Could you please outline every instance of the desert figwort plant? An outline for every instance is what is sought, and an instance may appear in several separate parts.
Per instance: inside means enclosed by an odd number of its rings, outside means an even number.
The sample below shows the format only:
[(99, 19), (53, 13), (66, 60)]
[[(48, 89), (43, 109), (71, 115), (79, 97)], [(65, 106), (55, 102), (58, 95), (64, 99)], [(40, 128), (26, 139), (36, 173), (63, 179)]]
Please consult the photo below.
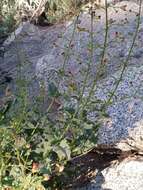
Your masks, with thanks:
[[(88, 92), (87, 96), (84, 95), (88, 85), (88, 81), (94, 60), (93, 59), (93, 55), (96, 50), (94, 44), (94, 30), (93, 32), (94, 15), (93, 6), (91, 0), (91, 16), (89, 47), (90, 58), (84, 76), (83, 82), (79, 91), (73, 85), (73, 93), (69, 93), (67, 88), (65, 93), (59, 89), (60, 84), (56, 85), (52, 82), (49, 82), (48, 87), (48, 94), (45, 94), (46, 90), (43, 82), (41, 86), (39, 96), (31, 102), (29, 98), (28, 89), (32, 81), (27, 81), (22, 75), (21, 69), (22, 69), (24, 60), (20, 59), (22, 56), (20, 51), (18, 55), (20, 61), (18, 77), (17, 90), (14, 94), (10, 93), (6, 98), (0, 110), (0, 180), (0, 188), (3, 190), (39, 190), (62, 189), (67, 185), (64, 179), (64, 175), (68, 176), (68, 173), (66, 169), (67, 164), (72, 158), (82, 154), (85, 154), (95, 146), (97, 139), (97, 130), (100, 125), (98, 120), (93, 122), (87, 115), (93, 110), (92, 106), (99, 107), (104, 103), (94, 97), (97, 83), (100, 78), (100, 74), (104, 71), (103, 64), (108, 46), (108, 36), (109, 28), (108, 13), (107, 0), (105, 0), (106, 7), (105, 12), (106, 15), (104, 44), (102, 50), (100, 63), (98, 67), (98, 72), (93, 80)], [(77, 21), (79, 17), (79, 11), (75, 20), (72, 35), (65, 51), (65, 55), (62, 69), (58, 73), (61, 79), (67, 79), (66, 66), (69, 63), (71, 47), (77, 27)], [(140, 5), (137, 27), (127, 59), (123, 64), (123, 70), (116, 86), (113, 92), (105, 104), (108, 105), (114, 96), (117, 89), (121, 81), (125, 70), (128, 64), (138, 31), (140, 22), (141, 6), (141, 0)], [(45, 96), (48, 96), (49, 100), (46, 110), (41, 110), (42, 105), (45, 103)], [(76, 103), (72, 103), (74, 98)]]

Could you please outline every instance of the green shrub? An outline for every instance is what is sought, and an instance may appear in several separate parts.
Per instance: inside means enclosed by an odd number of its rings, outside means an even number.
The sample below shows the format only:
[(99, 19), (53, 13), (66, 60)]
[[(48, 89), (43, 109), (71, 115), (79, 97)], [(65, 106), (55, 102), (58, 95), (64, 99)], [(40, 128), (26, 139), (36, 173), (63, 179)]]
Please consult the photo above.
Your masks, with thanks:
[(35, 99), (36, 104), (31, 104), (26, 93), (27, 89), (22, 80), (20, 83), (20, 90), (17, 95), (9, 94), (5, 97), (5, 101), (1, 107), (0, 112), (0, 150), (1, 148), (0, 157), (0, 188), (3, 189), (7, 187), (16, 190), (38, 190), (38, 187), (42, 189), (53, 189), (64, 185), (64, 178), (59, 185), (58, 179), (63, 171), (65, 166), (70, 159), (75, 156), (83, 153), (93, 147), (96, 142), (96, 132), (99, 125), (87, 119), (86, 108), (80, 114), (76, 112), (76, 108), (70, 104), (70, 97), (66, 97), (64, 104), (59, 103), (60, 107), (60, 110), (55, 110), (56, 117), (50, 117), (56, 103), (57, 104), (62, 95), (54, 83), (49, 83), (48, 98), (51, 100), (48, 107), (44, 113), (38, 106), (42, 105), (43, 99), (42, 93), (38, 98)]

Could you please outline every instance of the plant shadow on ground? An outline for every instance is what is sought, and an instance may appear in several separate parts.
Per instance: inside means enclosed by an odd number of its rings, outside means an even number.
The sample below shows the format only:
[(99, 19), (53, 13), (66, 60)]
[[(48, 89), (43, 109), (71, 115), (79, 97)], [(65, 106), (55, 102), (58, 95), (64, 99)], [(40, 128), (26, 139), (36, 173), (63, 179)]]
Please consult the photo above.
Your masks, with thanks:
[(129, 157), (134, 155), (138, 155), (138, 151), (134, 150), (130, 151), (123, 151), (113, 146), (105, 145), (98, 145), (98, 146), (90, 151), (84, 155), (78, 156), (69, 161), (65, 169), (65, 176), (63, 173), (61, 176), (61, 180), (65, 183), (62, 187), (65, 187), (65, 189), (77, 189), (83, 187), (87, 185), (91, 182), (91, 186), (92, 188), (92, 183), (97, 189), (102, 190), (107, 190), (102, 188), (102, 186), (105, 182), (104, 177), (102, 174), (102, 170), (109, 167), (114, 164), (118, 163), (118, 161), (122, 162), (121, 161)]

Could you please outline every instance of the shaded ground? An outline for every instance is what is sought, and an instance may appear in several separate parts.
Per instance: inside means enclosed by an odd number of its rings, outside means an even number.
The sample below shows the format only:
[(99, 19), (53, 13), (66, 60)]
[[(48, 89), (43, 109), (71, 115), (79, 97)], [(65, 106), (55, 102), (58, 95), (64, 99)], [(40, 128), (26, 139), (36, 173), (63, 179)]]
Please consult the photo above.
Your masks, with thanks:
[(134, 150), (128, 151), (123, 151), (113, 146), (99, 146), (90, 151), (86, 154), (77, 157), (72, 159), (67, 165), (67, 168), (65, 168), (65, 172), (67, 172), (66, 174), (61, 176), (61, 182), (62, 182), (68, 186), (63, 188), (66, 189), (79, 189), (86, 186), (91, 180), (95, 179), (97, 180), (95, 190), (106, 190), (101, 186), (104, 184), (105, 180), (103, 175), (102, 174), (102, 170), (103, 172), (105, 168), (108, 168), (119, 165), (123, 160), (130, 160), (134, 157), (142, 158), (138, 151)]

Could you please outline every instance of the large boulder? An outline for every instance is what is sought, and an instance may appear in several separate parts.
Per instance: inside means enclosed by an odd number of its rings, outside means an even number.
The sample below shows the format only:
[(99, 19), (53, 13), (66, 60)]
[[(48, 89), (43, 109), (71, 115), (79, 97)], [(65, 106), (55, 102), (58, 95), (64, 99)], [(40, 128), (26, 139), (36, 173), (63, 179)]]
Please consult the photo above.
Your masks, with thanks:
[[(81, 80), (82, 82), (83, 78), (85, 69), (87, 69), (89, 61), (91, 62), (90, 44), (91, 38), (90, 39), (91, 25), (91, 18), (90, 14), (84, 12), (80, 15), (78, 19), (71, 22), (66, 26), (66, 29), (62, 36), (64, 38), (59, 38), (56, 42), (55, 47), (53, 47), (48, 55), (44, 55), (43, 57), (39, 59), (36, 65), (36, 69), (37, 75), (42, 74), (44, 77), (46, 74), (46, 70), (49, 70), (49, 65), (53, 65), (51, 67), (62, 68), (64, 63), (65, 70), (72, 70), (77, 81)], [(136, 3), (128, 3), (127, 1), (116, 4), (113, 8), (112, 6), (108, 8), (109, 13), (108, 14), (109, 19), (110, 27), (108, 35), (108, 47), (106, 51), (105, 60), (101, 67), (102, 72), (100, 73), (101, 77), (105, 77), (116, 71), (121, 69), (123, 61), (125, 60), (129, 49), (132, 43), (133, 37), (136, 30), (137, 22), (137, 15), (139, 7)], [(104, 8), (102, 9), (96, 9), (93, 24), (93, 30), (94, 34), (93, 41), (93, 62), (91, 65), (91, 75), (89, 79), (91, 81), (98, 72), (97, 68), (100, 65), (102, 56), (105, 33), (105, 12)], [(134, 50), (132, 54), (132, 58), (129, 63), (130, 65), (134, 65), (138, 66), (142, 65), (142, 54), (143, 50), (142, 43), (143, 39), (142, 34), (143, 32), (141, 27), (136, 41)], [(140, 18), (143, 20), (143, 17)]]
[[(100, 66), (100, 74), (98, 78), (97, 87), (94, 93), (95, 97), (103, 102), (108, 101), (109, 97), (116, 87), (117, 82), (120, 78), (124, 62), (125, 64), (137, 28), (139, 5), (132, 1), (123, 1), (118, 3), (113, 7), (112, 5), (108, 7), (109, 26), (108, 37), (108, 45), (104, 60), (101, 65), (101, 59), (105, 37), (105, 27), (106, 21), (105, 8), (98, 9), (95, 5), (93, 25), (93, 36), (91, 36), (91, 15), (87, 11), (80, 14), (78, 18), (64, 24), (57, 25), (43, 29), (27, 23), (23, 25), (13, 33), (9, 39), (4, 43), (5, 53), (4, 57), (0, 63), (0, 72), (5, 73), (15, 79), (18, 73), (28, 78), (32, 76), (35, 83), (35, 75), (38, 82), (43, 81), (46, 88), (51, 80), (55, 82), (61, 82), (61, 90), (65, 88), (69, 81), (64, 80), (60, 81), (60, 78), (57, 74), (59, 70), (64, 69), (71, 77), (80, 89), (80, 87), (85, 76), (85, 72), (88, 68), (90, 62), (90, 74), (85, 94), (87, 94), (94, 79), (99, 73), (98, 69)], [(98, 144), (104, 144), (109, 145), (113, 144), (123, 150), (129, 150), (133, 149), (138, 150), (140, 155), (131, 159), (121, 161), (117, 165), (113, 164), (108, 168), (101, 171), (93, 183), (85, 189), (104, 190), (117, 190), (122, 189), (137, 190), (142, 190), (143, 185), (141, 179), (143, 172), (143, 163), (142, 159), (143, 143), (143, 104), (142, 100), (143, 86), (143, 12), (141, 12), (141, 22), (132, 53), (118, 87), (112, 100), (112, 104), (109, 105), (106, 110), (108, 117), (100, 119), (102, 124), (98, 133)], [(92, 112), (89, 116), (92, 120), (96, 122), (98, 118), (96, 113)], [(91, 47), (93, 45), (93, 54), (91, 63)], [(93, 37), (93, 44), (90, 43)], [(23, 68), (19, 71), (17, 68)]]

